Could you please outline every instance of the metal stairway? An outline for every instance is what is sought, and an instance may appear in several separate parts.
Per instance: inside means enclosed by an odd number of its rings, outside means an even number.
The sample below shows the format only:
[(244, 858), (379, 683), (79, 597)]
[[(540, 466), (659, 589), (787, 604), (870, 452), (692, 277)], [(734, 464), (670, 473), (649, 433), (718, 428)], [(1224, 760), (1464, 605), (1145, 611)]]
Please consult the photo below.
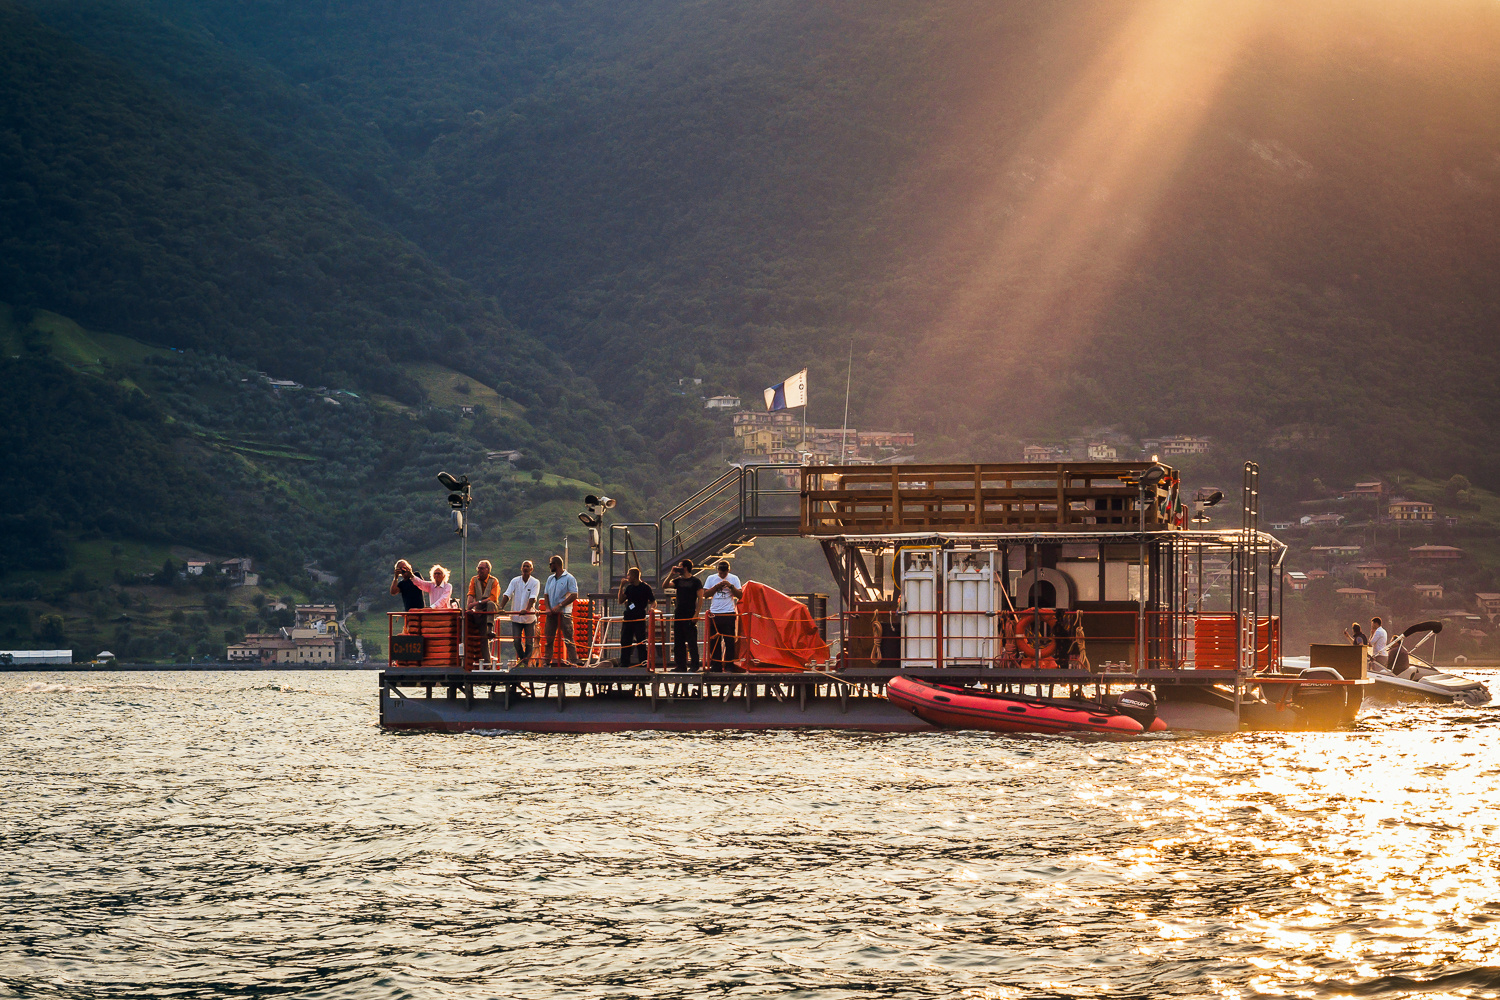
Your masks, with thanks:
[(798, 536), (801, 525), (798, 465), (763, 465), (735, 468), (668, 511), (658, 522), (610, 523), (608, 553), (610, 586), (616, 585), (629, 567), (638, 565), (647, 581), (657, 585), (677, 562), (690, 557), (696, 566), (732, 558), (741, 549), (753, 543), (757, 537)]

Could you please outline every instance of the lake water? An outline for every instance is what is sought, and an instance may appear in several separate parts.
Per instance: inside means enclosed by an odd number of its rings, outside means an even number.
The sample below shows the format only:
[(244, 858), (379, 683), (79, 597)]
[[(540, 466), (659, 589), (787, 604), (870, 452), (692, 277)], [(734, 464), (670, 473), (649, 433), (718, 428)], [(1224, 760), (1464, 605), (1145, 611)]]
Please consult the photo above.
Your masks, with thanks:
[(0, 995), (23, 997), (791, 997), (1492, 997), (1500, 995), (1500, 736), (1496, 708), (1367, 707), (1356, 729), (1337, 733), (1146, 737), (1125, 743), (966, 734), (567, 735), (382, 733), (374, 724), (376, 675), (370, 673), (0, 674), (0, 733), (5, 861), (0, 879)]

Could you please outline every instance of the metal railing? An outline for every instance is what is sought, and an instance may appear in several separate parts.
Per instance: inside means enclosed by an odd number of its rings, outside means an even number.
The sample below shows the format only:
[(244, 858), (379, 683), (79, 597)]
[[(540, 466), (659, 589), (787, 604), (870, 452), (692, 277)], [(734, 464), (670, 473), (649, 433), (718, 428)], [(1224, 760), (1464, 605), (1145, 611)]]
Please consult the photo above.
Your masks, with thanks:
[(660, 583), (672, 565), (687, 556), (699, 564), (730, 555), (759, 535), (794, 535), (798, 534), (800, 485), (796, 465), (769, 465), (734, 468), (666, 512), (659, 521), (610, 524), (609, 565), (611, 581), (618, 581), (631, 566), (637, 566), (651, 583)]
[(1014, 463), (968, 465), (814, 466), (801, 468), (801, 534), (814, 536), (876, 534), (916, 530), (1039, 531), (1155, 531), (1171, 529), (1176, 472), (1166, 467), (1160, 483), (1150, 489), (1150, 502), (1143, 512), (1138, 505), (1143, 492), (1137, 478), (1153, 463), (1118, 463), (1042, 464)]

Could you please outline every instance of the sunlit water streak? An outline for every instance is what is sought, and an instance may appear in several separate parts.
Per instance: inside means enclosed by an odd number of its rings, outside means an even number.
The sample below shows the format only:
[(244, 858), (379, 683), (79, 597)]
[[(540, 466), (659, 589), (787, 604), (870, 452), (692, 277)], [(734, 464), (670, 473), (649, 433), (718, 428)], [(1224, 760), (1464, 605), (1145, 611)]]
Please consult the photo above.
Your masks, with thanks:
[(0, 879), (0, 994), (31, 997), (246, 996), (325, 997), (818, 997), (1500, 996), (1500, 735), (1495, 708), (1369, 707), (1352, 732), (1094, 741), (952, 733), (906, 736), (830, 734), (392, 735), (375, 727), (375, 678), (371, 673), (0, 674), (0, 755), (5, 863)]

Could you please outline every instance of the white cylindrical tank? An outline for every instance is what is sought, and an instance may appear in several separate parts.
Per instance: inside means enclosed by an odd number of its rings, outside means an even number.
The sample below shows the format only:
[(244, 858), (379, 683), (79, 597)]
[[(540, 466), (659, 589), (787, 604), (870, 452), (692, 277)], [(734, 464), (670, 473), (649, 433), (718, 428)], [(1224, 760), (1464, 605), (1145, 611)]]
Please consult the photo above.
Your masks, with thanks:
[(936, 665), (936, 648), (938, 599), (937, 588), (940, 551), (937, 547), (911, 547), (898, 550), (899, 583), (902, 593), (903, 626), (902, 663), (903, 667), (931, 667)]
[(944, 645), (943, 664), (975, 665), (989, 662), (995, 655), (995, 612), (997, 596), (996, 551), (960, 550), (944, 551), (943, 626)]

